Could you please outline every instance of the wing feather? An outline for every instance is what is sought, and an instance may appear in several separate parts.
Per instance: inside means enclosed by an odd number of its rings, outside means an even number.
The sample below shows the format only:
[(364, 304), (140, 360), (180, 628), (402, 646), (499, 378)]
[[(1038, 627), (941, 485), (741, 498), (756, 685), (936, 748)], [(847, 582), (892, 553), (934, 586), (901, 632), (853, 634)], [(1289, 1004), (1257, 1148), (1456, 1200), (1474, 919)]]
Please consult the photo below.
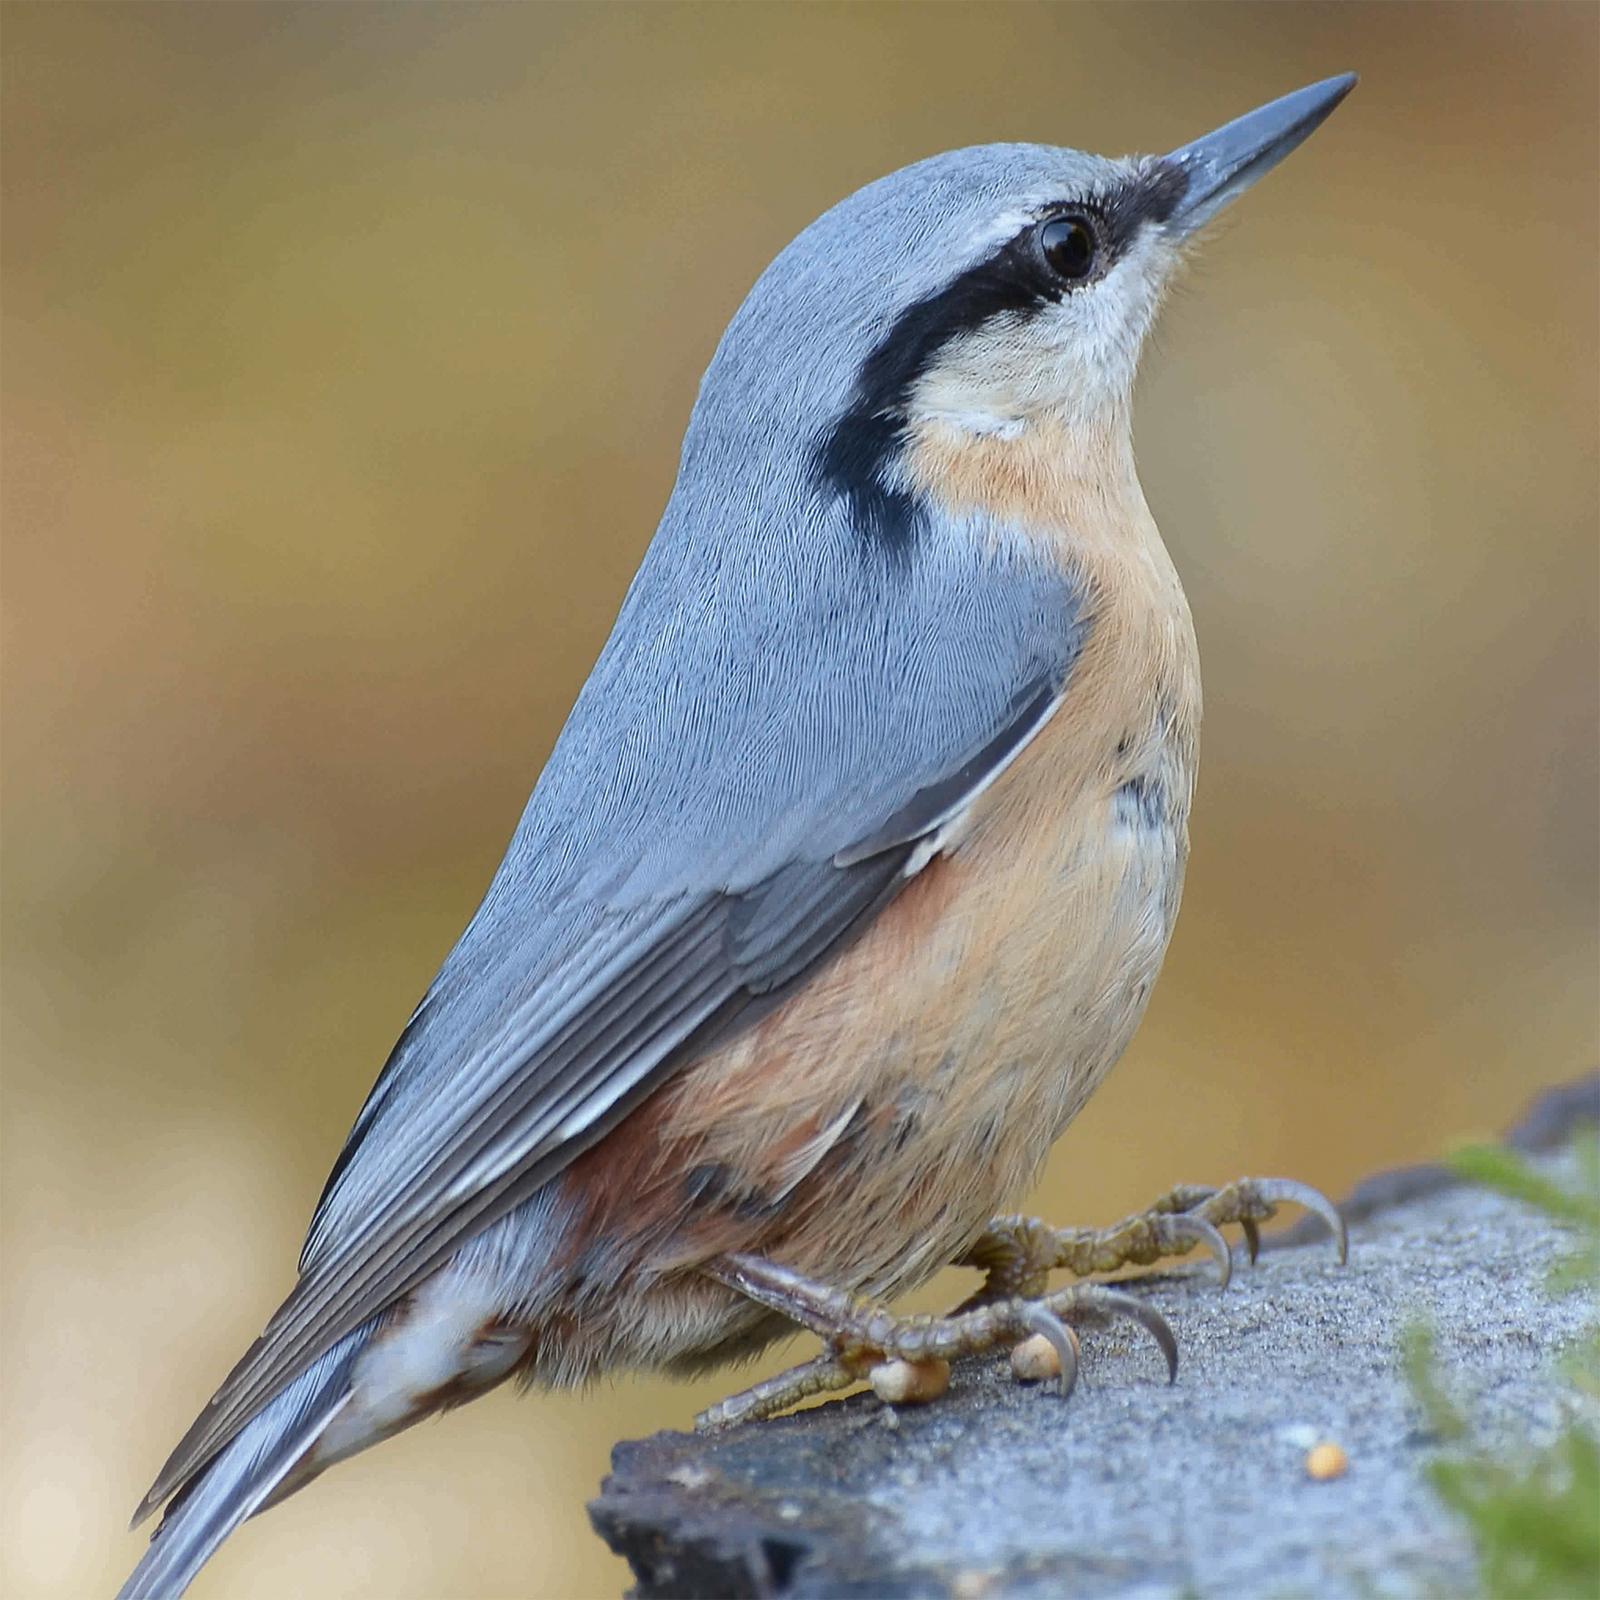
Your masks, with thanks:
[[(475, 1234), (516, 1207), (606, 1133), (681, 1064), (769, 1008), (870, 921), (926, 860), (951, 820), (1011, 761), (1060, 703), (1082, 635), (1074, 597), (1054, 578), (1020, 576), (1012, 611), (995, 615), (993, 572), (985, 589), (917, 569), (862, 597), (857, 574), (816, 611), (832, 625), (829, 667), (802, 697), (767, 675), (717, 710), (684, 706), (672, 659), (623, 619), (585, 691), (484, 904), (401, 1037), (341, 1153), (312, 1223), (295, 1288), (174, 1450), (138, 1512), (141, 1518), (191, 1478), (272, 1397), (342, 1337), (405, 1295)], [(828, 695), (878, 707), (875, 725), (823, 703)], [(697, 807), (684, 801), (696, 772), (725, 785)], [(673, 743), (692, 715), (709, 745), (687, 755)], [(742, 660), (758, 661), (767, 623), (758, 617)], [(739, 613), (727, 603), (702, 612), (701, 627)], [(649, 559), (627, 605), (648, 599)], [(914, 581), (933, 585), (938, 604), (909, 590)], [(943, 684), (948, 704), (929, 701), (927, 684)], [(637, 720), (618, 725), (615, 705)], [(852, 605), (865, 620), (838, 619)]]
[[(409, 1187), (369, 1212), (362, 1226), (343, 1234), (313, 1256), (291, 1294), (174, 1450), (141, 1507), (141, 1517), (157, 1506), (232, 1438), (256, 1410), (340, 1338), (417, 1285), (467, 1239), (513, 1209), (619, 1121), (676, 1067), (686, 1041), (703, 1048), (712, 1023), (722, 1032), (756, 999), (783, 985), (835, 943), (898, 884), (907, 852), (900, 848), (844, 872), (829, 863), (809, 867), (806, 891), (788, 893), (788, 915), (762, 923), (764, 942), (747, 952), (731, 929), (730, 910), (759, 896), (708, 899), (628, 972), (603, 974), (611, 980), (555, 1030), (542, 1030), (536, 1072), (479, 1076), (496, 1087), (449, 1121), (443, 1154)], [(484, 1065), (527, 1045), (525, 1036), (487, 1051)], [(838, 886), (831, 896), (817, 886), (830, 879)]]

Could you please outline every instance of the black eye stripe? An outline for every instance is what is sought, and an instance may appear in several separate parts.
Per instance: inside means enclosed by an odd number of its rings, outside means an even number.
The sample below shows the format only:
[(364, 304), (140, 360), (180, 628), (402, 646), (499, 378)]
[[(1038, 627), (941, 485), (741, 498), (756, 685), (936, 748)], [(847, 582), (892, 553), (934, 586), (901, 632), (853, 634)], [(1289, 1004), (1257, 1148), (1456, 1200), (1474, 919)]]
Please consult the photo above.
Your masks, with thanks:
[(1098, 207), (1110, 238), (1119, 250), (1125, 249), (1146, 225), (1163, 223), (1170, 217), (1189, 189), (1189, 176), (1184, 170), (1163, 160), (1155, 163), (1138, 180), (1122, 184), (1103, 198)]
[[(1026, 317), (1103, 277), (1147, 224), (1158, 224), (1172, 213), (1189, 185), (1183, 170), (1156, 162), (1111, 191), (1087, 197), (1069, 197), (1041, 212), (1012, 238), (938, 292), (906, 308), (860, 366), (853, 394), (842, 414), (820, 434), (813, 447), (812, 470), (819, 488), (846, 499), (865, 543), (902, 560), (909, 557), (922, 514), (914, 496), (898, 484), (894, 470), (905, 441), (905, 413), (910, 393), (950, 341), (1002, 315)], [(1065, 279), (1046, 260), (1039, 235), (1054, 222), (1074, 217), (1089, 223), (1097, 238), (1096, 258), (1087, 278)]]

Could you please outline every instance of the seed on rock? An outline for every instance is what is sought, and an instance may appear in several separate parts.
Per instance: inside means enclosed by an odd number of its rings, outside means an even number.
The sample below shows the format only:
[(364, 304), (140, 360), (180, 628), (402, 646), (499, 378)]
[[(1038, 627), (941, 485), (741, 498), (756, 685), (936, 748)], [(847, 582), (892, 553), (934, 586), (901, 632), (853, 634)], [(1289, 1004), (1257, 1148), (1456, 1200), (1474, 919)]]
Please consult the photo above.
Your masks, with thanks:
[[(1013, 1347), (1010, 1360), (1014, 1378), (1024, 1382), (1036, 1382), (1058, 1377), (1061, 1370), (1059, 1355), (1051, 1342), (1044, 1334), (1034, 1334)], [(1070, 1327), (1067, 1334), (1076, 1349), (1078, 1344), (1076, 1334)]]
[(950, 1367), (946, 1360), (934, 1358), (915, 1362), (897, 1359), (874, 1366), (868, 1373), (868, 1380), (876, 1396), (887, 1404), (923, 1403), (939, 1398), (948, 1387)]

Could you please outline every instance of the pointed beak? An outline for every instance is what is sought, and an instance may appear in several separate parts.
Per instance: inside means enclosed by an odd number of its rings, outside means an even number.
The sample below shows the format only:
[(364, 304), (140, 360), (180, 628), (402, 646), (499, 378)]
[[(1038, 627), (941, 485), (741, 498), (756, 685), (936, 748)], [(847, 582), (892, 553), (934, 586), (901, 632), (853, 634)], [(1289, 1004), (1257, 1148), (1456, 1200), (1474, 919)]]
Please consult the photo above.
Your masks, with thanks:
[(1188, 182), (1182, 196), (1165, 219), (1165, 227), (1180, 236), (1192, 233), (1296, 148), (1330, 115), (1358, 81), (1355, 73), (1347, 73), (1303, 88), (1250, 112), (1163, 158), (1163, 165), (1183, 174)]

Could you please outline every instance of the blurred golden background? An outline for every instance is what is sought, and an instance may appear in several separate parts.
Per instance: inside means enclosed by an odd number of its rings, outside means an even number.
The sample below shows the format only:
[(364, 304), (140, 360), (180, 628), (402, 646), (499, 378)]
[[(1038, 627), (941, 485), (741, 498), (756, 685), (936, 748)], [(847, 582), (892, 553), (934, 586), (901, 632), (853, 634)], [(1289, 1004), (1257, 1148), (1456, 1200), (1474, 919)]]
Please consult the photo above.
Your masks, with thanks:
[[(1596, 1061), (1597, 9), (1591, 6), (668, 8), (8, 5), (3, 29), (4, 1275), (1, 1586), (6, 1596), (108, 1596), (141, 1550), (125, 1519), (168, 1449), (284, 1292), (319, 1184), (395, 1034), (475, 905), (664, 504), (699, 372), (757, 271), (805, 222), (859, 184), (940, 148), (1003, 138), (1162, 151), (1298, 85), (1353, 66), (1364, 82), (1326, 128), (1232, 212), (1171, 306), (1142, 378), (1137, 427), (1146, 489), (1187, 583), (1206, 659), (1207, 729), (1188, 898), (1163, 983), (1128, 1059), (1062, 1143), (1034, 1207), (1064, 1221), (1107, 1221), (1175, 1182), (1284, 1171), (1340, 1192), (1363, 1173), (1502, 1126), (1535, 1088)], [(630, 1379), (592, 1396), (495, 1397), (360, 1458), (234, 1538), (199, 1583), (203, 1597), (616, 1595), (627, 1579), (584, 1518), (615, 1438), (678, 1425), (743, 1373), (688, 1388)]]

